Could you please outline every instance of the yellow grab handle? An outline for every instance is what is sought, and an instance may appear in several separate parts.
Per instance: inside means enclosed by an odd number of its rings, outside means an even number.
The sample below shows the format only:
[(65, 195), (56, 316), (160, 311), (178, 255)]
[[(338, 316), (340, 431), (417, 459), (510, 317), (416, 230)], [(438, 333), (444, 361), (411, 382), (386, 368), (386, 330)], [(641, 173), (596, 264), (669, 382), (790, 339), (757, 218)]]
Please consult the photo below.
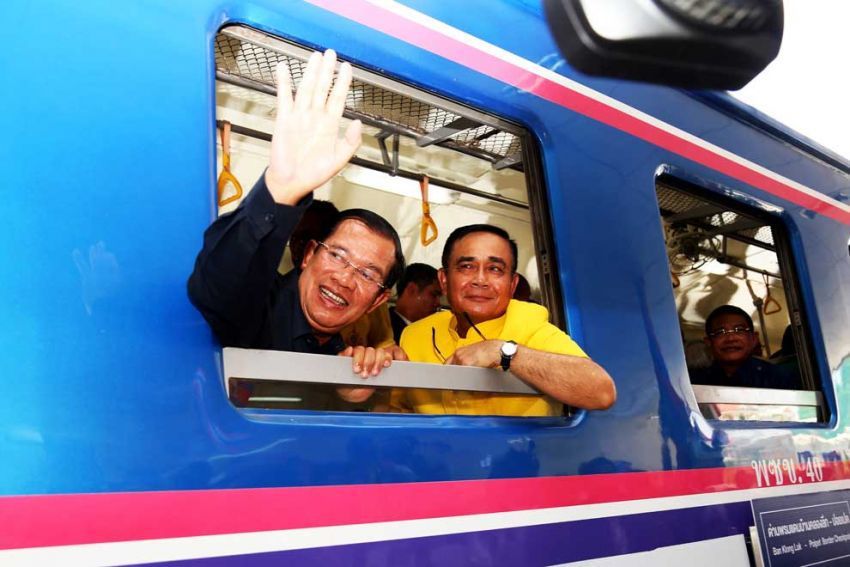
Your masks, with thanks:
[[(423, 176), (420, 182), (420, 189), (422, 200), (422, 218), (420, 230), (420, 241), (423, 246), (427, 246), (436, 240), (439, 234), (437, 226), (430, 213), (430, 204), (428, 201), (428, 188), (429, 180), (427, 176)], [(428, 237), (429, 229), (433, 233)]]
[[(243, 194), (243, 190), (239, 182), (230, 170), (230, 130), (231, 124), (227, 121), (223, 121), (221, 131), (222, 153), (222, 160), (223, 168), (218, 180), (217, 192), (218, 200), (218, 206), (222, 207), (241, 198)], [(226, 198), (224, 196), (226, 188), (228, 184), (232, 185), (234, 189), (234, 193)]]
[[(769, 286), (768, 279), (767, 275), (763, 274), (763, 279), (766, 289), (766, 293), (763, 304), (762, 309), (763, 314), (767, 315), (774, 314), (780, 312), (782, 308), (778, 301), (771, 296)], [(769, 305), (773, 305), (773, 308), (769, 308)]]

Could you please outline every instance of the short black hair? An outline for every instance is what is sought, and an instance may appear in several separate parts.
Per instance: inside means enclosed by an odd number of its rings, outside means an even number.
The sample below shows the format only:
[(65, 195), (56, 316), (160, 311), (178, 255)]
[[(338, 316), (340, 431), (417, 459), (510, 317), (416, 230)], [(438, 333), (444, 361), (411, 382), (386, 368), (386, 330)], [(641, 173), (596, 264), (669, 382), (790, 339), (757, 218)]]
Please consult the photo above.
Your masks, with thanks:
[(518, 283), (513, 295), (513, 299), (519, 299), (523, 301), (529, 301), (531, 296), (531, 289), (530, 284), (526, 278), (522, 274), (518, 274)]
[(336, 224), (339, 212), (336, 206), (329, 201), (314, 199), (308, 207), (289, 239), (289, 245), (294, 267), (300, 270), (307, 243), (313, 240), (324, 241)]
[(413, 263), (407, 266), (396, 287), (397, 294), (400, 296), (410, 283), (415, 283), (419, 289), (421, 289), (430, 285), (438, 280), (438, 274), (437, 269), (427, 264), (421, 263)]
[(448, 270), (449, 261), (454, 244), (459, 240), (470, 234), (482, 232), (496, 235), (508, 242), (512, 255), (511, 272), (515, 273), (517, 269), (518, 259), (518, 251), (516, 242), (510, 238), (509, 234), (503, 228), (488, 224), (474, 224), (457, 228), (451, 233), (446, 242), (443, 249), (441, 261), (444, 269)]
[(714, 320), (723, 315), (736, 315), (745, 318), (751, 331), (754, 331), (753, 321), (750, 315), (740, 308), (732, 305), (723, 305), (716, 308), (710, 313), (705, 322), (705, 331), (707, 336), (711, 331)]
[(362, 209), (348, 209), (339, 213), (335, 224), (330, 232), (329, 236), (335, 232), (342, 222), (349, 220), (356, 220), (364, 224), (372, 231), (391, 240), (395, 249), (393, 262), (383, 284), (387, 289), (392, 288), (401, 276), (405, 268), (405, 262), (401, 244), (397, 231), (386, 219), (370, 210)]
[(339, 209), (331, 202), (326, 200), (314, 199), (305, 212), (305, 216), (309, 214), (315, 216), (320, 222), (320, 226), (316, 226), (317, 236), (322, 240), (326, 238), (336, 223), (339, 215)]

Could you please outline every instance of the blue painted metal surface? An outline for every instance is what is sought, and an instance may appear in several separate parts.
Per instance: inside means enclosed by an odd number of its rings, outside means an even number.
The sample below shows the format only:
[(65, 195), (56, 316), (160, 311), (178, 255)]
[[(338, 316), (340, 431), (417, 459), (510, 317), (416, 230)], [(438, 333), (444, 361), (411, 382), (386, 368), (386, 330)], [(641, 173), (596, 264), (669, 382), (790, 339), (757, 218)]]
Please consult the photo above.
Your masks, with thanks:
[[(0, 105), (6, 112), (2, 142), (5, 236), (0, 252), (2, 313), (0, 364), (7, 388), (0, 404), (0, 495), (426, 481), (745, 465), (753, 458), (830, 446), (846, 457), (848, 448), (842, 437), (850, 367), (848, 228), (592, 120), (305, 3), (259, 0), (248, 3), (189, 0), (132, 4), (57, 1), (47, 10), (16, 1), (5, 7), (9, 26), (0, 58), (4, 79)], [(205, 229), (214, 215), (214, 112), (212, 40), (218, 28), (240, 22), (317, 47), (333, 47), (350, 60), (527, 125), (539, 139), (571, 332), (616, 380), (620, 398), (612, 410), (588, 414), (577, 420), (321, 414), (238, 411), (225, 398), (217, 347), (204, 321), (188, 302), (184, 286)], [(659, 165), (780, 207), (792, 241), (818, 363), (835, 419), (823, 427), (768, 429), (754, 427), (712, 429), (686, 401), (687, 376), (656, 202), (654, 180)], [(559, 58), (535, 2), (504, 2), (497, 11), (486, 0), (476, 0), (461, 10), (442, 2), (407, 2), (414, 8), (572, 78), (790, 178), (840, 199), (848, 177), (779, 139), (769, 138), (681, 91), (576, 76)], [(468, 17), (485, 11), (493, 18)]]

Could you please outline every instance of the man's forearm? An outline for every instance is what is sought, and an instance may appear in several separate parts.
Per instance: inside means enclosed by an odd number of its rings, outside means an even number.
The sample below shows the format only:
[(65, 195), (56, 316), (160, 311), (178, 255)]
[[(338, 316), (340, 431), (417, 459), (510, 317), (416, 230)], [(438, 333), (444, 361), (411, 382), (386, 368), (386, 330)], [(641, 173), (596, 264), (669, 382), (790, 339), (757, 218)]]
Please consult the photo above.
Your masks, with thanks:
[(544, 352), (520, 345), (511, 365), (511, 372), (540, 391), (568, 405), (579, 408), (595, 410), (609, 408), (616, 399), (616, 390), (612, 379), (603, 368), (588, 358)]

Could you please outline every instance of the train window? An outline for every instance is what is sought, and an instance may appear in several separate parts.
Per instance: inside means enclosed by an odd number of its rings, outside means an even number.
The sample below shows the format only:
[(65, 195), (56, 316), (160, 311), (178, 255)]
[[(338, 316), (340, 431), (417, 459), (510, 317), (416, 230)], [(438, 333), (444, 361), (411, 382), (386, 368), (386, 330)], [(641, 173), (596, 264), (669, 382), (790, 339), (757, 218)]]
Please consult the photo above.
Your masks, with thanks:
[(780, 216), (721, 197), (665, 174), (657, 178), (656, 190), (689, 375), (700, 410), (707, 418), (725, 420), (810, 422), (825, 421), (826, 413), (817, 374), (811, 362), (805, 314), (800, 301), (787, 232)]
[[(531, 285), (531, 299), (548, 307), (553, 324), (565, 327), (556, 270), (546, 252), (552, 248), (549, 217), (540, 206), (543, 196), (534, 144), (529, 133), (520, 126), (355, 66), (354, 80), (349, 91), (344, 116), (346, 120), (360, 119), (364, 125), (364, 143), (344, 171), (314, 193), (315, 198), (332, 202), (339, 210), (355, 207), (371, 209), (390, 221), (399, 233), (407, 263), (420, 262), (439, 268), (443, 243), (454, 228), (475, 223), (490, 223), (504, 228), (518, 244), (519, 271)], [(219, 142), (219, 215), (236, 208), (266, 167), (276, 105), (274, 74), (278, 60), (288, 61), (293, 83), (297, 88), (309, 50), (243, 26), (226, 27), (215, 37), (216, 89), (216, 122), (221, 135), (228, 134), (227, 151)], [(246, 351), (225, 348), (224, 359), (231, 399), (237, 406), (285, 409), (369, 409), (373, 400), (365, 407), (341, 407), (320, 393), (318, 402), (313, 394), (330, 385), (358, 378), (335, 358), (290, 353)], [(412, 364), (382, 372), (376, 384), (502, 392), (531, 392), (521, 381), (492, 371), (453, 367), (434, 374), (432, 367), (421, 372)], [(428, 207), (439, 234), (434, 242), (423, 246), (419, 231), (426, 217), (421, 188), (426, 177), (428, 185)], [(369, 331), (377, 326), (366, 324), (364, 328), (342, 332), (348, 343), (375, 345), (387, 337), (369, 338)], [(288, 247), (281, 262), (281, 274), (292, 268), (292, 252)], [(292, 382), (314, 382), (293, 388)], [(378, 405), (386, 401), (376, 396)]]

